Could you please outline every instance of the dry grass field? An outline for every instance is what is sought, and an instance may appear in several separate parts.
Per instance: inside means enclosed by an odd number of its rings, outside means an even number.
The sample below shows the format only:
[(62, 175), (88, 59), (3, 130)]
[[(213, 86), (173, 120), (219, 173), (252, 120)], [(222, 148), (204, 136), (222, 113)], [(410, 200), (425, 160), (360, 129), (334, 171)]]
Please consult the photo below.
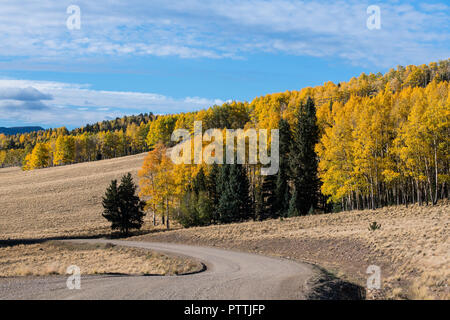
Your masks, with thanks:
[(93, 162), (29, 171), (23, 171), (19, 168), (8, 168), (0, 169), (0, 239), (40, 239), (56, 237), (72, 237), (98, 235), (110, 233), (109, 224), (101, 215), (103, 210), (101, 202), (106, 189), (112, 179), (120, 179), (123, 174), (131, 172), (136, 179), (137, 171), (141, 168), (145, 154)]
[[(449, 240), (450, 206), (447, 202), (434, 207), (417, 206), (384, 208), (374, 211), (370, 210), (346, 212), (324, 215), (315, 215), (278, 220), (272, 220), (261, 222), (252, 222), (177, 230), (156, 234), (140, 236), (134, 239), (187, 243), (222, 247), (267, 254), (310, 262), (325, 268), (341, 278), (366, 286), (367, 277), (366, 270), (369, 265), (378, 265), (381, 269), (382, 291), (370, 292), (368, 296), (393, 299), (450, 299), (449, 279), (450, 275), (450, 244)], [(374, 221), (381, 225), (381, 229), (369, 232), (369, 224)]]
[(97, 274), (122, 274), (171, 275), (187, 273), (200, 270), (203, 266), (199, 263), (185, 258), (169, 256), (141, 249), (116, 246), (111, 244), (82, 244), (66, 243), (58, 241), (50, 241), (40, 244), (21, 245), (0, 247), (0, 277), (23, 276), (36, 276), (60, 274), (66, 274), (67, 267), (76, 264), (84, 275)]
[(135, 178), (146, 154), (142, 154), (128, 157), (24, 172), (19, 168), (0, 168), (0, 277), (34, 275), (65, 274), (68, 266), (74, 264), (80, 267), (83, 274), (117, 273), (132, 274), (179, 274), (196, 270), (200, 267), (196, 261), (154, 253), (147, 250), (111, 246), (70, 244), (52, 241), (42, 243), (11, 245), (15, 241), (10, 241), (5, 245), (1, 244), (2, 240), (41, 240), (64, 237), (84, 237), (110, 234), (109, 224), (101, 215), (103, 209), (101, 203), (106, 188), (112, 179), (120, 179), (123, 174), (131, 172)]

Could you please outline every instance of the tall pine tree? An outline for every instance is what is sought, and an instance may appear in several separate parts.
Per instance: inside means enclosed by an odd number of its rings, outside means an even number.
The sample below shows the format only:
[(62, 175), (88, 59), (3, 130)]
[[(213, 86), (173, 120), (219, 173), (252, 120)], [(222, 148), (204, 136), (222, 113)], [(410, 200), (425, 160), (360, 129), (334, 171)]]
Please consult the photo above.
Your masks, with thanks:
[(295, 205), (300, 215), (306, 215), (312, 209), (316, 208), (319, 194), (318, 163), (318, 159), (315, 150), (315, 146), (318, 142), (319, 131), (317, 123), (316, 112), (314, 101), (309, 97), (305, 105), (301, 104), (297, 114), (296, 124), (294, 128), (289, 159), (289, 163), (292, 179), (296, 194)]
[(205, 191), (206, 191), (207, 187), (207, 179), (203, 169), (203, 167), (201, 167), (199, 171), (195, 177), (192, 182), (192, 188), (194, 192), (198, 195), (200, 192)]
[(273, 175), (269, 175), (263, 177), (261, 189), (261, 194), (262, 206), (260, 214), (259, 219), (262, 220), (270, 218), (275, 218), (277, 215), (276, 201), (277, 202), (275, 190), (276, 188), (276, 182), (277, 176)]
[(289, 201), (289, 203), (288, 210), (286, 215), (289, 217), (292, 217), (299, 216), (299, 212), (297, 207), (298, 199), (298, 195), (296, 190), (295, 189)]
[(217, 209), (217, 214), (221, 223), (228, 223), (247, 220), (252, 214), (252, 206), (249, 194), (249, 183), (245, 168), (239, 164), (235, 164), (231, 165), (222, 165), (219, 176), (217, 187), (217, 192), (220, 196), (220, 197)]
[(288, 211), (290, 198), (289, 183), (289, 160), (290, 146), (292, 138), (289, 123), (284, 119), (279, 120), (279, 152), (280, 156), (279, 163), (279, 170), (276, 177), (275, 196), (274, 210), (275, 210), (277, 216), (281, 216), (282, 217), (286, 216)]
[(131, 229), (140, 229), (143, 223), (143, 218), (145, 214), (143, 210), (145, 206), (145, 201), (140, 200), (136, 193), (137, 188), (132, 179), (131, 172), (122, 177), (120, 186), (117, 185), (117, 180), (113, 180), (107, 190), (103, 199), (104, 213), (101, 215), (111, 222), (111, 228), (114, 230), (118, 229), (122, 235), (128, 235)]
[(219, 203), (220, 194), (217, 189), (218, 182), (220, 171), (220, 170), (219, 166), (215, 163), (214, 162), (209, 173), (206, 180), (206, 188), (209, 199), (211, 199), (212, 211), (212, 219), (213, 223), (217, 223), (217, 222), (219, 218), (217, 212), (218, 203)]

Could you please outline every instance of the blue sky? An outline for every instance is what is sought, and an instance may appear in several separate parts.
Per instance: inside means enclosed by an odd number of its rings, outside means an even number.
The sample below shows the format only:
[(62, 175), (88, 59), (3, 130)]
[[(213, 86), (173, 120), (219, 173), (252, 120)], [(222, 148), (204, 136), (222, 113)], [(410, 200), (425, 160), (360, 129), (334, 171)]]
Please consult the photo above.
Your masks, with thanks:
[[(174, 1), (161, 0), (95, 1), (80, 0), (60, 1), (2, 0), (0, 4), (0, 119), (0, 126), (40, 125), (44, 127), (66, 126), (70, 128), (118, 116), (150, 111), (159, 114), (197, 110), (230, 100), (251, 100), (256, 96), (322, 84), (327, 81), (345, 81), (364, 72), (385, 72), (396, 65), (420, 64), (450, 58), (450, 5), (448, 1), (421, 2), (407, 1), (331, 1), (237, 0), (207, 1), (194, 0)], [(369, 30), (366, 25), (368, 5), (379, 5), (381, 12), (381, 29)], [(81, 11), (81, 29), (69, 31), (65, 22), (70, 15), (66, 11), (69, 5), (78, 5)]]

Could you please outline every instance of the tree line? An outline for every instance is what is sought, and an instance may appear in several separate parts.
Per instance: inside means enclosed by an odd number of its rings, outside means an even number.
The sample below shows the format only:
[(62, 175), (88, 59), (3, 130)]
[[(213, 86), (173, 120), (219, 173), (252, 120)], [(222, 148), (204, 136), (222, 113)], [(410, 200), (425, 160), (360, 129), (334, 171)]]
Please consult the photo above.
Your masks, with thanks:
[(316, 212), (320, 207), (320, 182), (317, 175), (318, 159), (314, 148), (319, 138), (319, 130), (316, 117), (316, 109), (313, 101), (310, 97), (305, 103), (300, 103), (293, 128), (284, 118), (279, 121), (280, 135), (280, 165), (277, 175), (260, 175), (261, 165), (251, 164), (214, 164), (210, 166), (185, 164), (173, 165), (169, 155), (169, 149), (161, 142), (145, 158), (143, 168), (139, 172), (141, 191), (141, 196), (147, 198), (147, 207), (153, 214), (154, 224), (157, 214), (161, 217), (163, 223), (169, 225), (170, 217), (174, 218), (184, 226), (201, 226), (218, 223), (227, 223), (245, 221), (250, 219), (257, 220), (303, 215)]
[(127, 116), (86, 126), (69, 131), (65, 127), (43, 130), (21, 134), (9, 135), (0, 134), (0, 167), (21, 166), (25, 170), (37, 169), (56, 165), (60, 165), (105, 159), (134, 154), (148, 150), (146, 139), (151, 122), (157, 117), (151, 113), (134, 116)]
[(322, 192), (330, 196), (332, 201), (342, 209), (355, 209), (376, 208), (393, 204), (428, 203), (436, 204), (438, 200), (449, 197), (448, 184), (450, 180), (449, 161), (450, 111), (449, 82), (432, 81), (425, 87), (408, 87), (395, 93), (388, 87), (383, 91), (372, 97), (359, 97), (353, 96), (345, 103), (334, 103), (320, 110), (322, 121), (322, 136), (317, 147), (319, 159), (319, 176), (323, 183)]
[[(241, 128), (280, 129), (280, 170), (276, 176), (261, 177), (257, 166), (224, 165), (208, 167), (171, 164), (165, 157), (165, 147), (170, 147), (168, 135), (153, 140), (162, 143), (148, 157), (141, 172), (141, 195), (149, 199), (149, 210), (164, 221), (173, 216), (186, 226), (291, 216), (320, 212), (375, 208), (396, 204), (435, 204), (440, 199), (449, 198), (449, 139), (450, 133), (449, 62), (445, 61), (427, 66), (400, 67), (383, 75), (362, 75), (346, 83), (334, 84), (330, 82), (322, 86), (263, 96), (241, 106), (248, 111), (248, 116), (235, 118), (247, 121)], [(218, 119), (227, 111), (217, 113), (218, 107), (197, 114), (184, 114), (173, 123), (175, 129), (180, 118), (185, 126), (192, 129), (193, 120)], [(216, 121), (216, 128), (226, 122)]]

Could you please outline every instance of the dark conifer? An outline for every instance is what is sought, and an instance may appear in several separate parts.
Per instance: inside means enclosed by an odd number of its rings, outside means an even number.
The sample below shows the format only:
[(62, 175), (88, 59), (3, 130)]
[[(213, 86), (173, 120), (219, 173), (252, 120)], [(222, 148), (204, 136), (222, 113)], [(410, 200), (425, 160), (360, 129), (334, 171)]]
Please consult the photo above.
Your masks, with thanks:
[(217, 187), (217, 192), (220, 196), (217, 211), (219, 222), (224, 223), (228, 223), (247, 220), (252, 214), (252, 208), (249, 193), (249, 183), (245, 168), (241, 165), (235, 164), (233, 165), (222, 165), (220, 172)]
[(114, 230), (118, 229), (122, 235), (128, 235), (130, 230), (135, 229), (140, 229), (143, 223), (143, 218), (145, 214), (143, 210), (145, 206), (145, 201), (140, 200), (136, 193), (137, 188), (132, 179), (131, 172), (123, 176), (121, 180), (121, 184), (117, 187), (117, 180), (113, 180), (107, 190), (103, 199), (104, 213), (101, 215), (111, 222), (111, 228)]
[(276, 177), (275, 196), (275, 201), (274, 208), (277, 216), (285, 217), (287, 213), (289, 206), (290, 195), (289, 188), (289, 160), (290, 146), (292, 138), (289, 124), (286, 120), (282, 119), (279, 122), (279, 152), (280, 156), (279, 165), (279, 170)]
[(315, 146), (318, 142), (319, 131), (317, 126), (316, 111), (314, 103), (312, 99), (308, 98), (306, 105), (301, 105), (297, 114), (297, 122), (293, 131), (293, 135), (289, 160), (290, 169), (295, 190), (297, 194), (296, 201), (296, 208), (301, 215), (306, 215), (311, 208), (316, 208), (319, 194), (319, 181), (317, 173), (318, 169), (318, 160), (315, 150)]
[(263, 203), (262, 211), (261, 213), (260, 220), (271, 218), (275, 218), (277, 214), (276, 202), (277, 202), (275, 191), (276, 187), (276, 180), (277, 176), (273, 175), (263, 176), (263, 180), (261, 188), (261, 196)]

